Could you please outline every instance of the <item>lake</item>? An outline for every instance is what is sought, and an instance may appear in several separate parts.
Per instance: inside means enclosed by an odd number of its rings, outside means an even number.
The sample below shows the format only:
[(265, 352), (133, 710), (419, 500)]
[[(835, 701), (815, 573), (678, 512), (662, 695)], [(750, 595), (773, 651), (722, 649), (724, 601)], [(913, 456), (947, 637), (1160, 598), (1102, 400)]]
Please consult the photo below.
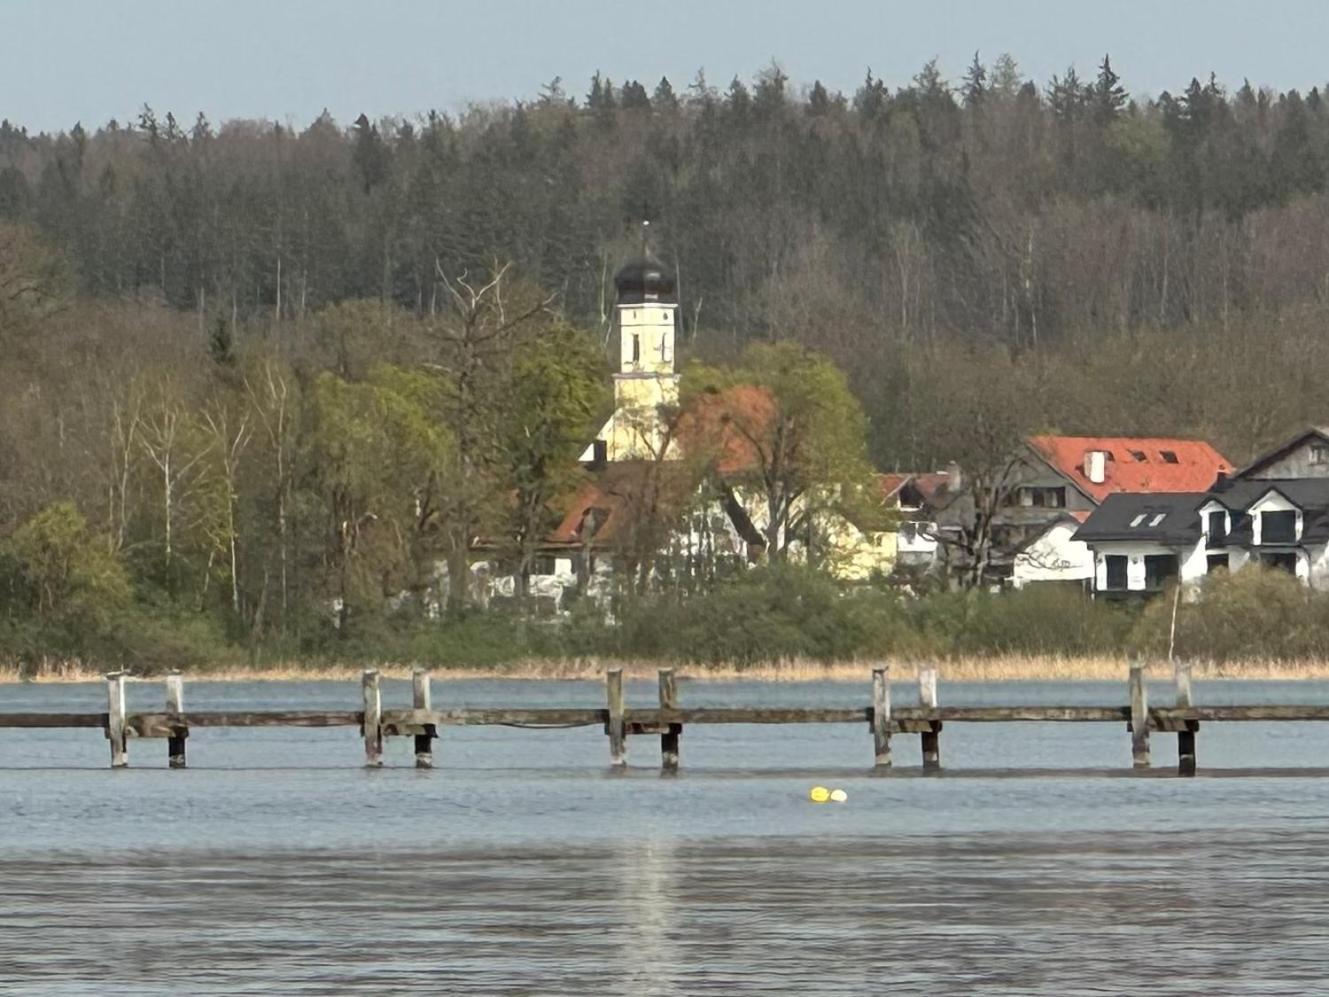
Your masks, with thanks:
[[(1120, 724), (951, 724), (941, 736), (943, 774), (922, 778), (917, 736), (894, 737), (897, 773), (873, 777), (867, 725), (690, 727), (682, 735), (680, 774), (660, 776), (658, 738), (630, 738), (628, 772), (611, 773), (602, 730), (448, 729), (436, 746), (437, 770), (414, 771), (409, 738), (389, 740), (384, 770), (366, 771), (356, 729), (201, 729), (189, 737), (189, 770), (167, 771), (165, 741), (130, 741), (130, 769), (112, 772), (100, 730), (0, 732), (0, 994), (210, 993), (731, 994), (743, 993), (1302, 994), (1325, 989), (1329, 928), (1329, 724), (1207, 724), (1198, 735), (1199, 779), (1132, 776), (1129, 737)], [(188, 709), (358, 709), (360, 688), (352, 682), (186, 683)], [(681, 683), (683, 705), (866, 706), (870, 688), (864, 683)], [(434, 706), (599, 706), (603, 688), (589, 682), (435, 681)], [(1125, 683), (942, 684), (942, 704), (1125, 704)], [(1195, 682), (1196, 703), (1329, 703), (1329, 683)], [(0, 710), (105, 710), (103, 685), (0, 685)], [(161, 708), (160, 684), (132, 684), (130, 710)], [(814, 783), (846, 789), (847, 804), (812, 805), (806, 793)], [(1175, 768), (1175, 736), (1153, 735), (1156, 768)], [(408, 704), (409, 683), (384, 680), (384, 707)], [(628, 703), (654, 704), (654, 683), (628, 683)], [(914, 701), (901, 683), (894, 702)], [(1150, 702), (1171, 701), (1159, 685)]]

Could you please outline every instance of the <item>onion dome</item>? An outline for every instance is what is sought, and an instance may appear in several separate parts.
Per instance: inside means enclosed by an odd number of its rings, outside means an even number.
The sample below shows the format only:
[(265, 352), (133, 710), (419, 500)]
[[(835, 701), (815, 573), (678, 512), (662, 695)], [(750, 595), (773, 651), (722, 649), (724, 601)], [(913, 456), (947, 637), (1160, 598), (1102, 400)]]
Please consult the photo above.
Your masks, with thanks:
[(648, 256), (631, 261), (618, 270), (614, 278), (619, 303), (637, 303), (647, 301), (674, 301), (676, 278), (658, 261)]

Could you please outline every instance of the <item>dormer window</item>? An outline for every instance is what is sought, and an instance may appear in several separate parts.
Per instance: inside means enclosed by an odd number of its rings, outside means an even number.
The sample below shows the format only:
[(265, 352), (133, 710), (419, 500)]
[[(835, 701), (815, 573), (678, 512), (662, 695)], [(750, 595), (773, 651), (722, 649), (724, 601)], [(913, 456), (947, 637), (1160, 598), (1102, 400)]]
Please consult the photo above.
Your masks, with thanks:
[(1314, 444), (1309, 449), (1309, 463), (1313, 465), (1324, 465), (1329, 464), (1329, 444)]
[(1178, 456), (1174, 451), (1168, 450), (1160, 450), (1159, 452), (1160, 456), (1165, 463), (1172, 464), (1179, 464), (1179, 460)]
[(1134, 461), (1139, 462), (1146, 462), (1148, 459), (1147, 455), (1144, 451), (1131, 449), (1129, 452)]
[(1149, 527), (1156, 527), (1161, 524), (1166, 517), (1167, 513), (1156, 513), (1149, 522)]
[(1148, 513), (1142, 513), (1135, 516), (1130, 522), (1130, 526), (1133, 528), (1140, 527), (1147, 517)]
[(1220, 509), (1207, 513), (1207, 544), (1211, 547), (1224, 546), (1226, 539), (1226, 513)]
[(1260, 514), (1261, 524), (1261, 544), (1293, 544), (1297, 542), (1297, 513), (1293, 511), (1266, 511)]

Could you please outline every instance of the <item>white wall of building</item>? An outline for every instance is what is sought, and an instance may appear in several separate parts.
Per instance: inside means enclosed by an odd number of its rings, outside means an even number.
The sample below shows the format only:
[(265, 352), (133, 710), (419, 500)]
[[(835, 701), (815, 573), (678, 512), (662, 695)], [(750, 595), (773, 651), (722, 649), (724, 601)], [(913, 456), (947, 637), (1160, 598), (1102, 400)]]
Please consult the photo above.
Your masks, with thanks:
[(1090, 581), (1094, 576), (1094, 555), (1085, 543), (1071, 539), (1080, 524), (1073, 521), (1055, 523), (1016, 556), (1013, 563), (1011, 584), (1018, 589), (1031, 582), (1060, 581)]
[(1107, 588), (1107, 557), (1112, 556), (1127, 556), (1127, 587), (1124, 591), (1141, 592), (1147, 591), (1146, 556), (1159, 555), (1175, 555), (1178, 559), (1178, 577), (1183, 584), (1195, 583), (1207, 575), (1207, 552), (1202, 540), (1194, 544), (1181, 548), (1165, 546), (1161, 544), (1130, 541), (1101, 542), (1094, 545), (1094, 586), (1096, 591), (1107, 592), (1124, 590)]

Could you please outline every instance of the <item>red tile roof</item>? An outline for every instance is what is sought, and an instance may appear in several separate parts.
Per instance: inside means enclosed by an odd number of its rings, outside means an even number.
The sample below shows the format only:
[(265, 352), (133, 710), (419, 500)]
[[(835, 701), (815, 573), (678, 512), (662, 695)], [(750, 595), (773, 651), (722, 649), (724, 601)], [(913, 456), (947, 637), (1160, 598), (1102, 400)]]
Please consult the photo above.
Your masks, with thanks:
[(593, 540), (597, 546), (627, 541), (639, 517), (646, 514), (646, 505), (655, 504), (661, 511), (680, 508), (682, 499), (696, 487), (693, 470), (680, 462), (657, 464), (648, 460), (610, 463), (579, 488), (562, 504), (563, 518), (546, 540), (547, 544), (579, 546)]
[(702, 394), (695, 398), (679, 420), (678, 436), (688, 457), (705, 457), (721, 475), (751, 472), (761, 465), (754, 441), (765, 442), (778, 413), (776, 400), (766, 388), (753, 385), (736, 385), (718, 392)]
[[(1114, 493), (1139, 493), (1204, 492), (1212, 486), (1219, 472), (1231, 472), (1232, 464), (1207, 442), (1187, 439), (1143, 437), (1080, 437), (1043, 435), (1029, 438), (1029, 444), (1044, 460), (1097, 502)], [(1085, 474), (1086, 454), (1097, 449), (1109, 453), (1103, 483), (1092, 483)]]

